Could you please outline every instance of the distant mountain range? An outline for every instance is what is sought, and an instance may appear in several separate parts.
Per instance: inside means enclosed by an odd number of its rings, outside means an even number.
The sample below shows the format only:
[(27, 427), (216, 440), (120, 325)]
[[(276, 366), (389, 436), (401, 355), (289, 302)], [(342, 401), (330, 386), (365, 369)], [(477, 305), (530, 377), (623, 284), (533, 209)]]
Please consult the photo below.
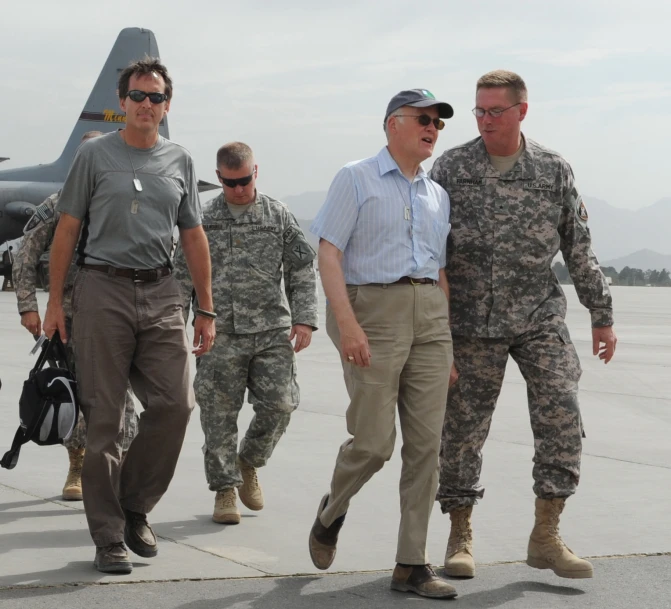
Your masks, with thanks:
[[(671, 197), (664, 198), (649, 206), (635, 210), (616, 208), (599, 199), (588, 197), (584, 197), (589, 216), (589, 223), (593, 238), (594, 248), (600, 260), (609, 261), (627, 256), (633, 252), (639, 253), (646, 250), (655, 254), (671, 255)], [(640, 261), (648, 260), (643, 256), (639, 256)]]
[(644, 270), (659, 270), (666, 269), (671, 272), (671, 255), (663, 254), (647, 249), (643, 249), (623, 257), (611, 260), (600, 262), (603, 267), (613, 267), (619, 272), (626, 266), (633, 268)]
[[(589, 224), (593, 239), (593, 246), (602, 266), (613, 266), (619, 271), (625, 266), (646, 270), (667, 268), (671, 271), (671, 197), (664, 198), (649, 206), (634, 210), (617, 208), (598, 198), (585, 196), (584, 200), (589, 214)], [(309, 233), (309, 225), (326, 198), (326, 191), (314, 191), (286, 197), (283, 199), (300, 222), (308, 237), (315, 245), (316, 239)]]

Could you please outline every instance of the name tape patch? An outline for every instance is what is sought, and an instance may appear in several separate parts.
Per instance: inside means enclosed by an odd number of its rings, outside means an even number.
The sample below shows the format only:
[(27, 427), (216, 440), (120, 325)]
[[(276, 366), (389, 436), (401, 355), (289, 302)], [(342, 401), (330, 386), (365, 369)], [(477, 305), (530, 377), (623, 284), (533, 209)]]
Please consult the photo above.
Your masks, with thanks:
[(483, 178), (456, 178), (454, 182), (458, 185), (469, 186), (477, 186), (482, 185), (484, 181)]
[(524, 189), (531, 190), (554, 191), (554, 184), (549, 182), (541, 181), (537, 181), (535, 182), (526, 182), (524, 185)]
[(252, 231), (261, 232), (272, 232), (274, 233), (279, 232), (279, 227), (271, 225), (252, 225)]

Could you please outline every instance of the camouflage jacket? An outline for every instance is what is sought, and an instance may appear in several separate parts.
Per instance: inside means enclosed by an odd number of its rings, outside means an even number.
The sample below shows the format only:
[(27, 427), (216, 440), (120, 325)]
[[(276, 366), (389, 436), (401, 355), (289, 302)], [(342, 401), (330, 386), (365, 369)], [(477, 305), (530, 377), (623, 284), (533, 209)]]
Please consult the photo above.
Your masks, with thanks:
[[(212, 267), (212, 283), (213, 299), (217, 316), (217, 332), (246, 334), (301, 324), (317, 328), (318, 320), (318, 307), (316, 277), (313, 261), (316, 254), (305, 238), (295, 218), (284, 204), (258, 192), (256, 202), (236, 220), (229, 210), (222, 193), (207, 205), (203, 212), (203, 226), (208, 237)], [(185, 311), (188, 312), (193, 292), (192, 283), (181, 246), (178, 247), (175, 257), (175, 276), (180, 284), (185, 298)], [(284, 278), (284, 291), (280, 284)]]
[[(38, 305), (36, 297), (37, 277), (37, 271), (41, 256), (50, 250), (59, 216), (55, 209), (61, 192), (59, 192), (52, 195), (36, 208), (36, 211), (24, 228), (24, 235), (15, 258), (12, 272), (19, 313), (33, 311), (38, 313)], [(64, 287), (63, 304), (66, 316), (70, 318), (72, 314), (71, 305), (72, 288), (77, 270), (77, 266), (73, 263), (70, 268)]]
[(551, 267), (555, 255), (561, 251), (581, 303), (589, 309), (593, 327), (613, 325), (612, 299), (607, 281), (592, 250), (587, 211), (576, 188), (571, 167), (560, 155), (526, 138), (524, 152), (512, 169), (502, 176), (491, 164), (482, 139), (478, 138), (443, 153), (434, 164), (430, 176), (448, 191), (451, 204), (451, 230), (448, 240), (446, 273), (450, 284), (451, 320), (453, 334), (495, 338), (517, 336), (527, 331), (534, 323), (551, 315), (566, 316), (565, 295)]

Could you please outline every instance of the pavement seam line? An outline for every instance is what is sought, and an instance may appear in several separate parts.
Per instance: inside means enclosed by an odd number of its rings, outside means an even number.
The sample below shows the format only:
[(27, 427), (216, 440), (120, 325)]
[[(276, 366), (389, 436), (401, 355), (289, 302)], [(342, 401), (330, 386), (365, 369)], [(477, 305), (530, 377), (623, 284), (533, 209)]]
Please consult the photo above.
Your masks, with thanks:
[[(223, 555), (212, 552), (167, 536), (155, 534), (158, 539), (169, 541), (178, 545), (187, 547), (192, 549), (218, 558), (222, 558), (241, 566), (263, 573), (268, 576), (273, 576), (274, 574), (254, 566), (244, 563)], [(85, 513), (84, 509), (75, 505), (70, 505), (71, 502), (59, 501), (44, 498), (38, 495), (1, 483), (0, 486), (52, 504), (68, 508), (81, 513)]]
[(266, 571), (260, 568), (234, 559), (224, 555), (220, 554), (186, 543), (178, 541), (172, 538), (160, 535), (155, 535), (160, 539), (170, 541), (176, 544), (187, 547), (192, 549), (217, 558), (221, 558), (229, 561), (233, 563), (259, 572), (265, 574), (263, 575), (273, 577), (278, 575), (271, 572)]
[(66, 507), (75, 511), (84, 512), (84, 510), (73, 503), (81, 503), (62, 500), (57, 500), (45, 498), (30, 492), (9, 485), (4, 483), (0, 483), (0, 487), (8, 489), (28, 496), (46, 502), (63, 507)]
[[(601, 455), (585, 452), (581, 455), (597, 458), (644, 466), (663, 469), (671, 469), (671, 466), (640, 462)], [(325, 416), (341, 418), (345, 418), (345, 415), (319, 412), (306, 409), (301, 409), (301, 412), (321, 416)], [(492, 437), (490, 441), (506, 444), (529, 447), (533, 448), (532, 444), (522, 442), (501, 440)]]
[[(317, 578), (359, 575), (392, 573), (392, 569), (378, 569), (374, 570), (344, 571), (337, 571), (317, 573), (269, 574), (262, 576), (205, 577), (189, 578), (153, 579), (126, 581), (79, 582), (39, 585), (22, 585), (0, 586), (0, 591), (51, 589), (74, 587), (117, 586), (129, 586), (139, 584), (155, 584), (193, 582), (228, 581), (241, 581), (259, 579)], [(588, 556), (584, 557), (593, 560), (612, 560), (619, 559), (644, 558), (671, 557), (671, 552), (654, 552), (652, 553), (636, 553), (620, 555)], [(527, 564), (523, 559), (513, 561), (498, 561), (487, 563), (478, 563), (478, 567), (494, 567), (521, 564)], [(437, 570), (443, 565), (434, 565)]]
[[(648, 467), (663, 469), (671, 469), (671, 466), (668, 466), (657, 464), (641, 462), (602, 455), (582, 451), (582, 456), (585, 457), (585, 456), (602, 459), (637, 465)], [(491, 437), (491, 441), (503, 444), (508, 444), (533, 448), (533, 445), (528, 443), (510, 440), (502, 440)]]

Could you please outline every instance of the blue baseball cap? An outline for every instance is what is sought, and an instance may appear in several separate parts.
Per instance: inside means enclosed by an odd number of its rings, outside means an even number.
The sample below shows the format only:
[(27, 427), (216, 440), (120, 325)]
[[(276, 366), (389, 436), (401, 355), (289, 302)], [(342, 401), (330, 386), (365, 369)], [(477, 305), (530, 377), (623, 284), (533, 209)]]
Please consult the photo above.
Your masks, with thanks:
[(452, 106), (450, 104), (436, 100), (435, 96), (428, 89), (412, 89), (402, 91), (395, 95), (388, 104), (384, 119), (384, 125), (389, 115), (396, 110), (404, 106), (409, 106), (421, 108), (435, 106), (437, 107), (440, 118), (448, 119), (452, 117), (454, 113)]

